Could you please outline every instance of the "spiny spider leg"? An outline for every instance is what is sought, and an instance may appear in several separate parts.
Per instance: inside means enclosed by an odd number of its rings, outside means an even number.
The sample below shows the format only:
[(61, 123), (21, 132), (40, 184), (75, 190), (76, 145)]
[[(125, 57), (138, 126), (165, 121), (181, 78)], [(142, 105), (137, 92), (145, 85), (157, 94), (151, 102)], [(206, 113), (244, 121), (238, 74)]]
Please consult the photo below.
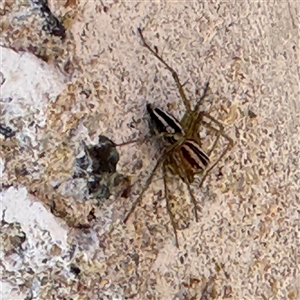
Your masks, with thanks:
[[(135, 143), (139, 143), (139, 142), (143, 143), (153, 138), (148, 136), (145, 138), (136, 139), (128, 141), (118, 144), (113, 144), (117, 147), (120, 147), (131, 144)], [(172, 133), (168, 133), (162, 132), (156, 135), (155, 134), (155, 138), (159, 139), (160, 138), (165, 138), (172, 137), (177, 138), (178, 141), (183, 136), (180, 134)]]
[(221, 160), (228, 151), (232, 148), (233, 144), (229, 143), (228, 143), (226, 147), (223, 151), (219, 157), (209, 168), (205, 170), (200, 182), (198, 186), (199, 189), (203, 184), (210, 171), (217, 165), (220, 160), (221, 162)]
[[(206, 81), (203, 88), (203, 92), (202, 94), (196, 102), (196, 104), (194, 108), (194, 111), (193, 111), (196, 115), (200, 113), (199, 111), (200, 107), (201, 103), (202, 105), (202, 100), (206, 97), (209, 86), (209, 81)], [(198, 115), (196, 119), (195, 117), (195, 123), (198, 123), (199, 122), (198, 117)]]
[(209, 152), (210, 155), (213, 150), (213, 149), (216, 145), (218, 140), (219, 140), (220, 136), (223, 136), (228, 142), (226, 149), (227, 148), (228, 148), (222, 156), (223, 157), (228, 150), (233, 147), (233, 141), (228, 135), (224, 133), (224, 128), (223, 124), (214, 118), (209, 114), (205, 112), (202, 112), (202, 116), (206, 117), (219, 126), (219, 130), (215, 128), (205, 121), (203, 119), (202, 122), (205, 125), (218, 133), (216, 141), (214, 143), (212, 148)]
[[(207, 153), (208, 156), (210, 156), (212, 152), (215, 148), (221, 136), (221, 132), (218, 132), (217, 136), (214, 142), (212, 147), (211, 148)], [(207, 126), (211, 128), (213, 127), (209, 126)]]
[(119, 144), (115, 144), (116, 147), (120, 147), (134, 143), (144, 142), (146, 140), (143, 138), (139, 139), (136, 139), (124, 142)]
[(141, 203), (144, 193), (146, 192), (150, 185), (154, 176), (155, 176), (156, 172), (158, 169), (163, 163), (165, 159), (163, 155), (157, 162), (154, 168), (151, 172), (150, 176), (148, 177), (144, 186), (144, 187), (136, 200), (135, 200), (130, 209), (127, 213), (123, 221), (125, 223), (126, 223), (131, 215), (134, 211), (137, 206)]
[(202, 101), (206, 96), (209, 86), (209, 81), (207, 81), (204, 85), (202, 94), (197, 101), (193, 111), (190, 114), (186, 112), (181, 121), (186, 131), (186, 136), (188, 137), (192, 137), (195, 132), (198, 132), (198, 128), (202, 121), (203, 115), (199, 110), (202, 103)]
[(211, 116), (207, 113), (203, 112), (203, 116), (204, 116), (219, 126), (219, 131), (208, 123), (202, 120), (202, 124), (203, 123), (208, 127), (217, 132), (218, 132), (218, 135), (216, 140), (213, 145), (213, 146), (209, 152), (210, 153), (213, 151), (221, 135), (222, 136), (228, 141), (228, 143), (223, 151), (216, 161), (207, 169), (205, 170), (200, 182), (201, 183), (197, 186), (200, 188), (205, 180), (208, 174), (218, 163), (233, 146), (233, 141), (228, 135), (224, 133), (223, 125), (217, 120)]
[(188, 189), (188, 191), (192, 200), (194, 207), (194, 211), (196, 223), (197, 222), (199, 221), (198, 217), (198, 213), (197, 202), (195, 198), (193, 192), (192, 194), (191, 188), (189, 184), (185, 182), (186, 185)]
[(190, 112), (191, 110), (190, 104), (186, 96), (183, 88), (183, 84), (181, 83), (179, 78), (177, 74), (174, 69), (170, 66), (158, 55), (156, 51), (155, 51), (147, 44), (140, 28), (138, 28), (138, 31), (140, 35), (141, 39), (143, 43), (143, 46), (147, 48), (157, 59), (161, 61), (164, 65), (171, 73), (174, 79), (176, 84), (185, 106), (188, 111)]
[(169, 215), (171, 221), (171, 225), (172, 225), (175, 237), (176, 248), (177, 247), (179, 248), (178, 236), (177, 235), (176, 224), (174, 220), (174, 216), (171, 210), (171, 207), (169, 201), (169, 191), (167, 185), (167, 174), (166, 163), (164, 163), (163, 166), (163, 171), (164, 189), (164, 195), (165, 195), (167, 211)]
[[(183, 169), (179, 162), (175, 159), (171, 159), (170, 163), (172, 160), (173, 162), (173, 167), (175, 171), (176, 174), (180, 174), (180, 176), (183, 182), (187, 187), (190, 197), (191, 197), (194, 208), (195, 219), (197, 223), (199, 221), (198, 216), (197, 207), (197, 203), (195, 198), (192, 192), (190, 187), (189, 182), (188, 176), (186, 171), (184, 167)], [(168, 162), (167, 160), (166, 163)]]
[(135, 210), (136, 206), (140, 204), (142, 200), (142, 198), (144, 194), (149, 187), (151, 183), (154, 176), (155, 176), (156, 172), (161, 165), (164, 164), (164, 163), (166, 159), (174, 150), (177, 147), (183, 142), (181, 141), (179, 141), (174, 144), (175, 145), (170, 146), (166, 152), (160, 157), (155, 166), (151, 172), (150, 176), (147, 179), (145, 185), (137, 199), (136, 199), (132, 205), (131, 209), (128, 211), (123, 221), (125, 223), (126, 223), (133, 212)]
[[(224, 130), (224, 127), (222, 123), (213, 117), (209, 114), (205, 112), (202, 112), (203, 115), (219, 126), (221, 132), (222, 131)], [(227, 136), (227, 138), (229, 141), (233, 141), (232, 140), (231, 138)]]

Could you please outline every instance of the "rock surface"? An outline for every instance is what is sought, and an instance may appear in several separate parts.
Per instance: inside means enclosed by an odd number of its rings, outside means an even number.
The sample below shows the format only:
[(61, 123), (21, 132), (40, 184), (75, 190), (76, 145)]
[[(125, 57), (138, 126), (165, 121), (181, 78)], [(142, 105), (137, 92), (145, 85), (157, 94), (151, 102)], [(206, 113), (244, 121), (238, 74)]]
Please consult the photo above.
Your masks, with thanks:
[[(88, 1), (43, 1), (7, 1), (1, 4), (1, 100), (0, 123), (15, 133), (9, 137), (1, 136), (1, 207), (2, 211), (1, 238), (2, 299), (256, 299), (300, 299), (296, 268), (298, 243), (296, 230), (299, 225), (299, 139), (300, 117), (298, 73), (299, 49), (297, 4), (292, 2), (269, 3), (265, 2), (241, 3), (180, 2)], [(178, 227), (179, 249), (174, 246), (174, 237), (164, 199), (164, 185), (161, 172), (155, 177), (145, 195), (126, 225), (122, 223), (124, 215), (143, 187), (161, 152), (154, 140), (128, 144), (117, 148), (120, 157), (116, 172), (123, 175), (120, 185), (113, 183), (102, 206), (88, 193), (87, 177), (76, 178), (76, 160), (83, 151), (82, 143), (96, 145), (101, 134), (117, 144), (146, 137), (149, 132), (146, 116), (146, 103), (157, 105), (180, 119), (186, 111), (170, 72), (142, 46), (137, 28), (142, 28), (146, 39), (178, 73), (192, 106), (205, 82), (210, 81), (209, 97), (203, 101), (203, 109), (224, 124), (225, 131), (234, 141), (234, 147), (208, 176), (199, 190), (199, 177), (191, 187), (199, 205), (199, 223), (194, 222), (191, 200), (187, 189), (177, 176), (168, 175), (168, 185)], [(203, 139), (202, 149), (209, 150), (213, 142), (211, 131), (203, 126), (200, 135)], [(221, 139), (210, 160), (215, 160), (226, 143)], [(40, 7), (47, 4), (52, 15), (43, 14)]]

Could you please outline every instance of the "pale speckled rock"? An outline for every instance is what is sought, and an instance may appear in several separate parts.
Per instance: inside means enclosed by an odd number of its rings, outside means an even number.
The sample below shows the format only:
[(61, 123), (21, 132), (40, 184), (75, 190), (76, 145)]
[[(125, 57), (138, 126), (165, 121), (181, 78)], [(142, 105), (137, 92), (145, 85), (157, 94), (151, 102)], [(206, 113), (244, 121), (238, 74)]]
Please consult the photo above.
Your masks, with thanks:
[[(63, 82), (64, 78), (54, 67), (49, 65), (32, 54), (24, 52), (17, 53), (13, 50), (1, 47), (1, 71), (5, 80), (1, 86), (1, 97), (2, 101), (1, 108), (1, 122), (8, 124), (13, 120), (21, 117), (25, 124), (30, 117), (35, 121), (37, 126), (44, 127), (47, 117), (47, 107), (49, 101), (54, 101), (58, 95), (62, 92), (64, 86)], [(23, 133), (23, 139), (27, 135)]]
[[(40, 274), (49, 272), (49, 268), (54, 261), (60, 260), (63, 254), (67, 254), (69, 249), (67, 241), (67, 237), (68, 231), (64, 222), (56, 218), (39, 202), (28, 195), (26, 188), (22, 187), (18, 189), (11, 187), (1, 193), (0, 197), (1, 201), (0, 205), (2, 210), (2, 226), (1, 235), (3, 238), (5, 224), (9, 224), (18, 223), (24, 236), (22, 243), (17, 247), (16, 243), (13, 248), (6, 248), (2, 249), (4, 255), (3, 266), (7, 272), (14, 274), (14, 280), (9, 280), (14, 286), (14, 290), (16, 290), (16, 283), (21, 284), (21, 282), (32, 281), (24, 274), (19, 279), (18, 283), (18, 278), (22, 273), (22, 269), (31, 269), (33, 273)], [(31, 282), (32, 286), (28, 286), (32, 294), (39, 295), (40, 284), (38, 280), (38, 284), (34, 287), (34, 282)], [(14, 292), (8, 290), (6, 296), (2, 299), (13, 299)], [(56, 253), (52, 252), (54, 248), (60, 249)], [(6, 241), (2, 240), (2, 245), (6, 245)], [(2, 278), (9, 279), (6, 274)], [(28, 295), (28, 291), (25, 293)]]
[[(9, 160), (3, 154), (4, 168), (3, 179), (7, 185), (23, 186), (49, 209), (49, 202), (56, 201), (60, 207), (60, 216), (68, 225), (68, 253), (60, 258), (57, 247), (47, 251), (49, 240), (43, 245), (49, 255), (51, 270), (45, 274), (44, 269), (32, 273), (27, 267), (32, 262), (23, 260), (15, 254), (12, 259), (18, 268), (13, 275), (6, 270), (7, 282), (15, 277), (14, 286), (27, 296), (34, 286), (34, 295), (39, 299), (187, 299), (300, 299), (295, 264), (297, 260), (297, 229), (299, 202), (299, 122), (300, 118), (298, 72), (298, 17), (296, 4), (292, 2), (279, 2), (272, 5), (267, 2), (232, 3), (222, 2), (124, 2), (110, 1), (49, 1), (50, 8), (58, 16), (64, 16), (64, 23), (67, 30), (65, 42), (42, 33), (38, 15), (29, 12), (29, 5), (17, 1), (6, 6), (3, 22), (5, 47), (32, 49), (32, 44), (37, 47), (33, 52), (61, 72), (66, 83), (53, 103), (45, 96), (46, 116), (35, 112), (46, 126), (42, 128), (26, 128), (15, 120), (10, 111), (6, 117), (19, 129), (36, 138), (36, 148), (20, 155), (19, 140), (5, 140), (5, 154), (17, 158)], [(159, 157), (155, 143), (134, 144), (119, 148), (120, 158), (117, 171), (131, 176), (134, 185), (128, 198), (109, 199), (108, 204), (100, 209), (87, 201), (83, 204), (70, 194), (69, 199), (54, 189), (57, 184), (71, 179), (74, 169), (74, 155), (78, 153), (78, 144), (83, 139), (89, 144), (103, 134), (118, 144), (148, 134), (147, 124), (144, 118), (146, 101), (155, 104), (180, 118), (184, 112), (184, 107), (170, 73), (142, 46), (136, 30), (142, 26), (146, 38), (178, 72), (190, 99), (194, 104), (195, 92), (210, 78), (210, 97), (202, 106), (225, 125), (225, 130), (234, 140), (235, 146), (208, 177), (202, 189), (197, 191), (197, 179), (193, 188), (201, 209), (199, 222), (195, 224), (191, 212), (191, 203), (185, 187), (176, 179), (172, 180), (174, 210), (181, 221), (179, 234), (180, 249), (174, 248), (174, 239), (165, 207), (161, 174), (157, 176), (137, 209), (126, 226), (122, 225), (121, 219)], [(32, 94), (50, 93), (37, 86), (30, 86)], [(21, 168), (23, 163), (34, 178), (24, 172), (14, 173), (15, 167)], [(212, 143), (203, 129), (204, 148)], [(80, 269), (79, 277), (70, 271), (71, 263)], [(96, 218), (87, 223), (92, 207)], [(89, 224), (90, 228), (78, 229), (73, 225)]]
[[(5, 213), (5, 222), (11, 223), (15, 222), (19, 222), (26, 235), (27, 241), (31, 243), (35, 242), (35, 238), (43, 231), (49, 231), (51, 237), (54, 243), (66, 250), (68, 248), (67, 239), (67, 231), (64, 224), (54, 217), (50, 212), (46, 210), (44, 206), (35, 199), (31, 199), (24, 187), (17, 189), (11, 187), (1, 193), (1, 206)], [(40, 233), (35, 232), (35, 230), (39, 231)]]

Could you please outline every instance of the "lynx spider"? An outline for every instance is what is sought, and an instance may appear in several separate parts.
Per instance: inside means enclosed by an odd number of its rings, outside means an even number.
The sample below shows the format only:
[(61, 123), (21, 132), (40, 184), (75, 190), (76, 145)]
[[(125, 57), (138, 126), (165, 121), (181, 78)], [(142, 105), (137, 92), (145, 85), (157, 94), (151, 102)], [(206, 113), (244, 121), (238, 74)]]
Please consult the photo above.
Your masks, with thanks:
[[(147, 179), (143, 188), (138, 197), (133, 203), (129, 211), (127, 212), (123, 221), (126, 223), (136, 208), (141, 202), (144, 194), (147, 190), (152, 182), (155, 175), (160, 167), (162, 167), (164, 184), (164, 197), (166, 200), (166, 206), (174, 233), (176, 246), (179, 247), (176, 225), (169, 201), (169, 192), (167, 186), (167, 171), (170, 170), (170, 164), (178, 159), (178, 155), (176, 155), (183, 145), (190, 141), (196, 142), (200, 150), (201, 144), (199, 133), (199, 127), (202, 123), (208, 128), (216, 132), (216, 138), (211, 148), (207, 154), (209, 156), (215, 148), (221, 135), (228, 143), (215, 162), (211, 163), (205, 170), (199, 170), (195, 172), (187, 168), (181, 168), (176, 165), (171, 171), (174, 175), (179, 175), (186, 185), (194, 207), (195, 220), (198, 221), (197, 205), (195, 197), (191, 190), (190, 183), (192, 183), (195, 175), (202, 174), (202, 177), (198, 186), (199, 189), (203, 184), (208, 174), (218, 163), (233, 146), (233, 141), (224, 131), (223, 125), (209, 114), (200, 110), (200, 106), (207, 93), (208, 87), (208, 82), (205, 84), (202, 95), (197, 100), (193, 110), (178, 76), (174, 69), (159, 55), (157, 49), (153, 50), (145, 40), (141, 29), (139, 27), (138, 31), (142, 41), (143, 46), (147, 48), (165, 67), (172, 75), (184, 104), (186, 111), (183, 117), (179, 123), (182, 127), (184, 131), (184, 134), (160, 132), (159, 136), (164, 139), (172, 137), (175, 141), (169, 145), (165, 150), (164, 154), (160, 157)], [(219, 129), (214, 128), (211, 124), (216, 124)], [(209, 123), (202, 118), (210, 119)]]

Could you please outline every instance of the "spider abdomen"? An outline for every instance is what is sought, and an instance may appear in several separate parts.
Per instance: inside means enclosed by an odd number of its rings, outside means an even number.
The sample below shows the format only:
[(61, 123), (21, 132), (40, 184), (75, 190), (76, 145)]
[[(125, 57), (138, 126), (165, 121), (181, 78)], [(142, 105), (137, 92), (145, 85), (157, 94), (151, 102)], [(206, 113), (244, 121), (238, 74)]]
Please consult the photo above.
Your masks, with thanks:
[(201, 149), (199, 145), (196, 141), (191, 139), (186, 139), (183, 143), (178, 145), (166, 160), (166, 162), (168, 169), (172, 174), (177, 175), (187, 184), (194, 182), (194, 175), (203, 171), (208, 167), (210, 160), (206, 153)]
[(182, 159), (184, 164), (189, 167), (192, 171), (194, 173), (205, 170), (209, 163), (209, 158), (205, 152), (204, 152), (196, 141), (189, 139), (188, 139), (180, 146), (180, 150)]

